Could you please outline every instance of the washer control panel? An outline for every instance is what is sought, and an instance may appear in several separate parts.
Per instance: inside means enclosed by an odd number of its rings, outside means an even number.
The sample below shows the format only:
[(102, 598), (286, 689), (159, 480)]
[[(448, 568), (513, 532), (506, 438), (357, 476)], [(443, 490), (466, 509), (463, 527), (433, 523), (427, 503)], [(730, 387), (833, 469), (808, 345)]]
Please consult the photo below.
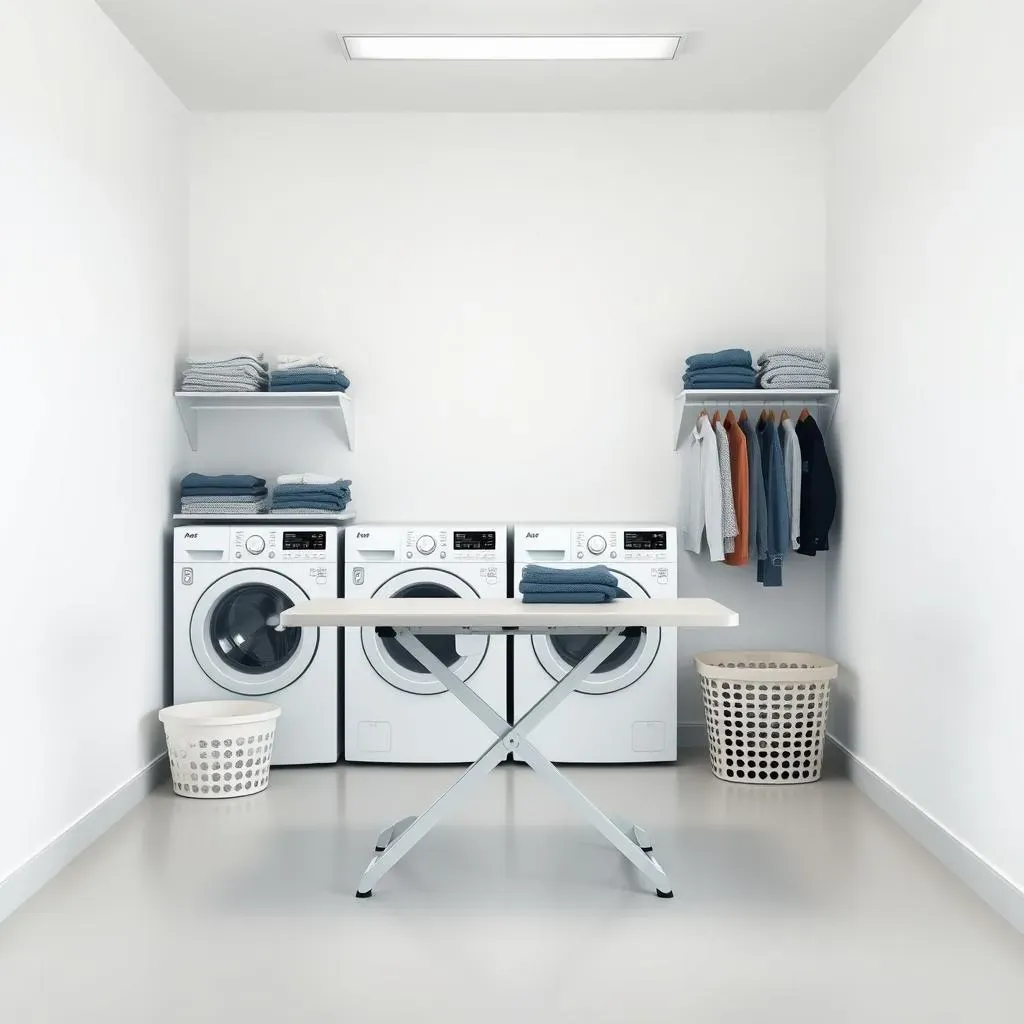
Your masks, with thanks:
[(407, 562), (428, 562), (434, 564), (445, 562), (504, 562), (506, 547), (506, 527), (475, 527), (425, 526), (417, 528), (407, 528), (401, 531), (401, 551), (400, 560)]
[(337, 529), (319, 528), (266, 527), (262, 526), (239, 526), (231, 528), (231, 561), (270, 563), (319, 563), (337, 562)]
[(675, 528), (660, 525), (612, 526), (595, 524), (575, 526), (525, 526), (516, 528), (516, 561), (555, 565), (559, 563), (580, 564), (612, 564), (637, 561), (675, 565), (677, 557)]

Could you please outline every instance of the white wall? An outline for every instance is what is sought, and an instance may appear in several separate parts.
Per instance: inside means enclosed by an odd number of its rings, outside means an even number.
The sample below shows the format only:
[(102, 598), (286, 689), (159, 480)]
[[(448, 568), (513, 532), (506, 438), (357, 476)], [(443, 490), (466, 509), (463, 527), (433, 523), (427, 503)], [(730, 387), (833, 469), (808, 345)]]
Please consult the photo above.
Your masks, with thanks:
[(1021, 626), (1020, 574), (1023, 565), (1019, 429), (1014, 420), (1022, 367), (1024, 250), (1024, 69), (1018, 46), (1024, 30), (1024, 7), (1016, 0), (927, 0), (838, 102), (830, 113), (829, 284), (831, 341), (838, 353), (843, 395), (838, 418), (843, 494), (842, 531), (830, 581), (830, 646), (844, 666), (834, 730), (860, 759), (1018, 886), (1024, 887), (1024, 815), (1020, 814), (1024, 713), (1017, 639)]
[(163, 539), (173, 447), (173, 362), (186, 315), (187, 199), (184, 109), (90, 0), (35, 0), (5, 5), (0, 47), (0, 329), (6, 383), (0, 409), (4, 441), (2, 516), (4, 572), (0, 613), (8, 637), (0, 728), (0, 882), (143, 768), (161, 749), (155, 714), (163, 695)]
[[(332, 441), (329, 429), (275, 419), (213, 420), (191, 468), (252, 470), (266, 475), (294, 469), (343, 472), (354, 480), (354, 501), (362, 520), (473, 518), (504, 520), (676, 520), (679, 462), (672, 450), (671, 409), (685, 354), (731, 344), (822, 343), (825, 325), (824, 125), (819, 115), (207, 115), (194, 120), (191, 178), (190, 315), (192, 344), (327, 352), (339, 358), (353, 380), (359, 447), (351, 456)], [(689, 678), (691, 651), (726, 642), (820, 648), (824, 634), (824, 558), (795, 567), (783, 592), (757, 589), (750, 571), (701, 567), (685, 559), (683, 593), (712, 593), (741, 610), (748, 625), (730, 635), (688, 635), (680, 659)], [(700, 720), (699, 702), (689, 694), (682, 720)]]

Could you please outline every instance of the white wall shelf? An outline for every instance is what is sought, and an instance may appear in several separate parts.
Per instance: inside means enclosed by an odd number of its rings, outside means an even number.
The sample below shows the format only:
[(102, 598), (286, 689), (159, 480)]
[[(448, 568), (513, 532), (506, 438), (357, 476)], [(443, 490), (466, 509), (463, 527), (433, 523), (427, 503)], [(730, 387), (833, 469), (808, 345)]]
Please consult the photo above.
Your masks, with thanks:
[(354, 416), (352, 399), (342, 392), (188, 392), (177, 391), (175, 397), (178, 411), (192, 451), (198, 450), (199, 432), (199, 412), (204, 411), (278, 410), (307, 411), (326, 410), (335, 414), (336, 428), (342, 441), (354, 451)]
[(323, 522), (349, 522), (355, 519), (356, 513), (351, 508), (341, 512), (308, 513), (300, 514), (263, 513), (253, 514), (209, 514), (175, 513), (172, 518), (177, 521), (196, 522), (228, 521), (242, 523), (254, 523)]
[(687, 430), (692, 428), (691, 417), (695, 420), (700, 408), (706, 408), (710, 414), (716, 409), (724, 411), (730, 408), (737, 412), (746, 407), (751, 414), (765, 408), (774, 409), (786, 408), (794, 415), (805, 407), (813, 411), (820, 410), (824, 411), (823, 421), (820, 425), (823, 433), (828, 433), (840, 394), (839, 390), (807, 389), (778, 390), (760, 389), (707, 389), (687, 390), (683, 389), (674, 398), (674, 450), (678, 451)]

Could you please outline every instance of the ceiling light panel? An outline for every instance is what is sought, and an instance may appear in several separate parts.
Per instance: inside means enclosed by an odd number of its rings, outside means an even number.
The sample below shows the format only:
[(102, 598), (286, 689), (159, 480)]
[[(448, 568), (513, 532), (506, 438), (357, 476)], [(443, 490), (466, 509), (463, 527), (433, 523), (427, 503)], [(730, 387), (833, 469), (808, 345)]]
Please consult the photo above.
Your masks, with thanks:
[(350, 60), (492, 61), (603, 60), (674, 60), (684, 37), (679, 35), (663, 36), (341, 36)]

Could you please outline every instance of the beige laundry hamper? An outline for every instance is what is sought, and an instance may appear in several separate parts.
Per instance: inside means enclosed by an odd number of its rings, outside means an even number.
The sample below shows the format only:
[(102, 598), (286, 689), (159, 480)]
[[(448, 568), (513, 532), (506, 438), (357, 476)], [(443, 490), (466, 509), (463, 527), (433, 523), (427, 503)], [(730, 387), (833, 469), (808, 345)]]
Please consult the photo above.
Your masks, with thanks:
[(816, 781), (820, 777), (825, 743), (831, 681), (839, 674), (836, 661), (814, 654), (773, 651), (718, 651), (699, 654), (694, 658), (702, 686), (711, 763), (714, 774), (721, 780), (751, 784), (790, 784)]

